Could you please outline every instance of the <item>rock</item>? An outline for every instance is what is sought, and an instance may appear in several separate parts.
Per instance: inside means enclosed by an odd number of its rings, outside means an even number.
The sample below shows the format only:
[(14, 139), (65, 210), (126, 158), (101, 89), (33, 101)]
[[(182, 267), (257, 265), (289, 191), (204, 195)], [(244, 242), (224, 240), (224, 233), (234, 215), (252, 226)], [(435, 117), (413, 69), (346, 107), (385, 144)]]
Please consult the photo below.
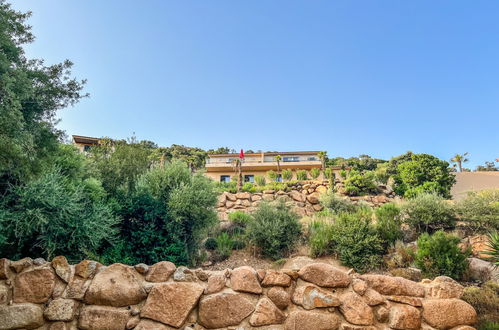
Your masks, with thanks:
[(254, 195), (256, 194), (252, 195), (251, 200), (251, 201), (256, 202), (256, 201), (260, 201), (262, 200), (262, 196), (260, 195)]
[(290, 286), (292, 281), (291, 277), (284, 273), (279, 271), (271, 270), (267, 270), (264, 278), (262, 282), (263, 287), (264, 286), (279, 286), (288, 287)]
[(194, 272), (198, 279), (202, 281), (207, 281), (209, 277), (209, 274), (207, 272), (200, 268), (199, 268), (194, 271)]
[(340, 306), (341, 303), (339, 299), (331, 293), (327, 291), (315, 286), (316, 285), (307, 284), (306, 285), (300, 286), (295, 290), (292, 299), (295, 304), (300, 305), (304, 308), (308, 310), (321, 307), (333, 307)]
[(264, 194), (262, 197), (263, 200), (266, 201), (272, 201), (276, 198), (275, 197), (273, 194)]
[(319, 185), (316, 189), (316, 193), (317, 191), (320, 195), (321, 194), (327, 193), (327, 187), (322, 185)]
[(406, 268), (397, 268), (390, 270), (390, 274), (393, 276), (398, 277), (402, 277), (409, 280), (417, 282), (421, 281), (422, 277), (422, 273), (421, 270), (413, 267), (410, 267)]
[(68, 283), (70, 279), (71, 275), (71, 269), (67, 260), (64, 256), (58, 256), (54, 258), (53, 259), (51, 263), (51, 264), (59, 278), (63, 280), (66, 283)]
[(495, 280), (493, 281), (499, 282), (499, 268), (494, 268), (491, 262), (486, 261), (476, 258), (468, 258), (469, 265), (467, 274), (470, 279), (475, 281), (486, 282), (490, 280)]
[(383, 323), (387, 321), (388, 320), (390, 311), (385, 307), (381, 306), (375, 310), (375, 316), (376, 320)]
[(325, 263), (316, 263), (305, 266), (299, 272), (299, 276), (304, 280), (315, 284), (319, 286), (326, 287), (346, 287), (350, 284), (351, 280), (350, 276), (346, 273), (341, 270), (330, 265)]
[(77, 303), (75, 300), (58, 298), (51, 301), (48, 306), (44, 311), (44, 315), (47, 320), (54, 321), (71, 321), (75, 314), (77, 307)]
[(42, 269), (37, 269), (19, 274), (14, 281), (14, 285), (13, 298), (14, 302), (19, 303), (29, 302), (30, 303), (43, 303), (47, 301), (52, 294), (55, 284), (55, 274), (49, 269), (46, 268)]
[(477, 235), (475, 236), (469, 237), (469, 242), (473, 256), (482, 259), (487, 259), (489, 256), (483, 252), (487, 251), (490, 251), (488, 235)]
[(8, 268), (10, 264), (10, 262), (8, 259), (4, 258), (0, 258), (0, 280), (7, 279), (9, 274), (8, 272)]
[(305, 202), (305, 196), (299, 192), (295, 190), (293, 190), (288, 194), (294, 201), (301, 202)]
[(246, 292), (251, 293), (260, 294), (262, 293), (262, 289), (258, 280), (256, 272), (253, 268), (247, 266), (243, 266), (234, 269), (231, 274), (231, 286), (234, 291)]
[[(175, 328), (165, 325), (161, 323), (146, 319), (141, 319), (140, 321), (134, 329), (137, 330), (173, 330), (177, 328)], [(183, 329), (186, 330), (187, 328)]]
[(298, 279), (299, 277), (298, 271), (284, 268), (282, 268), (281, 271), (282, 272), (287, 275), (291, 277), (294, 280)]
[(182, 266), (179, 266), (175, 271), (173, 275), (173, 277), (174, 281), (185, 282), (192, 282), (196, 281), (196, 278), (194, 274), (191, 270), (186, 267)]
[(284, 326), (285, 330), (301, 330), (308, 329), (313, 330), (334, 330), (338, 329), (340, 323), (340, 319), (337, 314), (328, 313), (324, 313), (301, 311), (292, 311), (286, 320)]
[(47, 263), (47, 262), (44, 258), (38, 257), (40, 258), (37, 258), (33, 260), (33, 264), (36, 266), (41, 266)]
[(81, 262), (76, 265), (75, 266), (75, 275), (76, 275), (84, 279), (89, 279), (93, 278), (97, 271), (99, 264), (97, 262), (89, 260), (82, 260)]
[(395, 329), (403, 329), (401, 330), (410, 329), (420, 329), (421, 325), (421, 318), (420, 311), (416, 308), (412, 306), (406, 305), (396, 305), (391, 307), (389, 317), (389, 324), (390, 328)]
[[(49, 329), (52, 330), (72, 330), (75, 328), (71, 329), (69, 327), (69, 323), (67, 327), (65, 322), (58, 321), (60, 322), (55, 322), (50, 324)], [(39, 327), (38, 329), (40, 329)]]
[(427, 298), (435, 298), (446, 299), (455, 298), (460, 299), (464, 291), (464, 287), (451, 278), (446, 276), (438, 276), (429, 284), (425, 285), (426, 295)]
[(382, 294), (387, 295), (404, 295), (409, 296), (424, 297), (425, 291), (423, 286), (419, 284), (401, 277), (393, 277), (382, 275), (362, 275), (361, 278), (365, 280), (372, 288)]
[(353, 324), (358, 325), (369, 325), (373, 324), (374, 320), (374, 315), (372, 310), (363, 300), (360, 296), (352, 292), (344, 294), (341, 298), (340, 310), (343, 315), (347, 321)]
[(239, 192), (241, 193), (237, 193), (236, 196), (237, 199), (243, 199), (247, 200), (251, 198), (251, 194), (248, 192)]
[(323, 206), (319, 204), (315, 204), (311, 207), (313, 207), (314, 211), (318, 212), (323, 210)]
[(268, 298), (279, 308), (281, 309), (285, 309), (290, 303), (290, 297), (286, 290), (281, 287), (272, 287), (267, 293)]
[(200, 324), (209, 329), (223, 328), (224, 327), (239, 325), (241, 321), (250, 315), (254, 311), (255, 307), (253, 303), (243, 294), (231, 293), (222, 293), (203, 297), (202, 297), (199, 304), (198, 311), (199, 316), (198, 320)]
[(226, 197), (226, 198), (228, 201), (232, 201), (233, 202), (237, 200), (237, 198), (235, 194), (229, 193), (225, 192), (227, 193), (224, 193)]
[(269, 325), (274, 324), (279, 324), (283, 323), (286, 317), (279, 309), (270, 299), (266, 298), (261, 298), (256, 307), (255, 311), (252, 315), (249, 321), (250, 325), (258, 327), (259, 326)]
[(154, 282), (166, 282), (169, 278), (175, 271), (176, 270), (176, 266), (171, 262), (167, 261), (161, 261), (151, 266), (149, 271), (145, 278), (147, 280), (145, 281)]
[(92, 304), (119, 307), (137, 304), (146, 298), (147, 294), (145, 290), (139, 282), (135, 272), (125, 265), (119, 264), (113, 264), (97, 274), (92, 281), (84, 297), (86, 304)]
[(44, 323), (43, 314), (43, 310), (40, 306), (32, 304), (17, 304), (13, 305), (0, 305), (0, 329), (33, 329), (42, 326)]
[(417, 307), (421, 307), (422, 305), (422, 301), (421, 299), (416, 297), (402, 296), (388, 296), (387, 299), (391, 301), (409, 305)]
[(149, 318), (178, 328), (183, 324), (189, 314), (196, 305), (203, 292), (203, 287), (195, 283), (166, 283), (160, 284), (153, 287), (148, 297), (144, 306), (141, 311), (141, 317)]
[(8, 302), (9, 294), (9, 287), (6, 285), (2, 283), (0, 283), (0, 305), (5, 304)]
[(33, 260), (31, 258), (27, 257), (16, 261), (14, 261), (10, 262), (9, 267), (16, 273), (21, 273), (24, 269), (29, 267), (33, 264)]
[(369, 306), (375, 306), (381, 304), (385, 301), (384, 297), (376, 291), (370, 288), (368, 288), (365, 293), (364, 296), (365, 301), (366, 301)]
[(126, 324), (130, 318), (129, 310), (125, 309), (121, 309), (113, 307), (99, 306), (85, 306), (81, 309), (78, 325), (78, 329), (89, 330), (122, 330), (126, 328)]
[(427, 299), (423, 301), (423, 319), (432, 327), (440, 329), (447, 329), (461, 325), (473, 325), (476, 321), (477, 314), (473, 307), (464, 301), (457, 299)]
[(257, 276), (259, 280), (259, 281), (263, 281), (263, 278), (264, 280), (266, 274), (266, 270), (264, 269), (257, 269), (256, 272), (257, 272)]
[(319, 193), (312, 193), (306, 197), (307, 201), (312, 204), (319, 204), (320, 200), (319, 199)]
[(229, 201), (226, 202), (226, 207), (227, 209), (232, 208), (235, 204), (235, 202)]
[(288, 259), (283, 266), (283, 269), (288, 269), (292, 271), (297, 271), (297, 272), (302, 268), (308, 265), (316, 263), (316, 261), (315, 260), (305, 256), (299, 256)]
[(226, 279), (224, 275), (222, 274), (214, 274), (214, 275), (209, 276), (207, 285), (205, 289), (205, 294), (210, 294), (218, 292), (224, 289), (226, 283)]
[(136, 328), (140, 321), (140, 318), (138, 317), (134, 317), (129, 319), (126, 325), (126, 329), (131, 329)]
[(375, 326), (362, 326), (352, 325), (347, 323), (343, 323), (340, 327), (341, 330), (376, 330), (379, 329)]
[(91, 282), (90, 280), (87, 280), (79, 276), (73, 276), (73, 277), (68, 286), (67, 285), (67, 289), (65, 297), (79, 300), (83, 300), (86, 292)]
[(134, 267), (137, 272), (143, 275), (147, 273), (149, 270), (149, 266), (143, 263), (140, 263), (134, 266)]
[(366, 282), (362, 280), (358, 279), (354, 279), (352, 282), (352, 289), (358, 294), (362, 296), (366, 291), (368, 287)]

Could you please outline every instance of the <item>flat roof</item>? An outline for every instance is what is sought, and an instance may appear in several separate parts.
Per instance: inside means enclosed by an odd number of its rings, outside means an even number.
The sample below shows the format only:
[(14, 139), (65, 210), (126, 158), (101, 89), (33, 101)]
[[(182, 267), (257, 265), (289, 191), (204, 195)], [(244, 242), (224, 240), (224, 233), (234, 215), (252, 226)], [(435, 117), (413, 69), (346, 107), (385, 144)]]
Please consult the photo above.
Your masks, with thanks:
[[(245, 156), (250, 156), (254, 155), (257, 156), (261, 156), (262, 153), (265, 155), (269, 156), (284, 155), (316, 155), (321, 151), (296, 151), (294, 152), (259, 152), (249, 153), (245, 153)], [(207, 156), (212, 157), (224, 157), (239, 156), (239, 153), (228, 153), (226, 154), (210, 154)]]
[(76, 143), (83, 143), (96, 144), (98, 143), (100, 139), (99, 138), (91, 137), (84, 136), (72, 135), (73, 141)]

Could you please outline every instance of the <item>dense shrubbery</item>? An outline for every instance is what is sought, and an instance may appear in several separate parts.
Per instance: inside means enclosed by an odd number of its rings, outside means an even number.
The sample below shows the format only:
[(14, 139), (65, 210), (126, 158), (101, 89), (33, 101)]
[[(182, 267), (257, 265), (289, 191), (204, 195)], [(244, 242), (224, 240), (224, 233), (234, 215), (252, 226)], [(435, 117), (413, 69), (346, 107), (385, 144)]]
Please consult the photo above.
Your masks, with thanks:
[(283, 169), (281, 173), (283, 181), (287, 181), (285, 182), (292, 180), (293, 176), (293, 173), (291, 169)]
[(419, 232), (432, 232), (440, 229), (451, 228), (455, 225), (455, 215), (454, 208), (441, 196), (435, 193), (422, 193), (404, 203), (402, 207), (402, 211), (403, 221), (405, 222), (414, 228)]
[(358, 206), (352, 203), (350, 199), (339, 196), (331, 192), (329, 192), (320, 196), (320, 201), (322, 205), (328, 210), (336, 214), (344, 212), (353, 212), (357, 210)]
[(247, 235), (251, 242), (261, 250), (262, 255), (274, 259), (278, 259), (287, 255), (295, 246), (301, 234), (301, 226), (298, 220), (298, 216), (294, 213), (283, 203), (272, 204), (268, 203), (261, 203), (257, 209), (253, 214), (253, 220), (247, 225)]
[(477, 231), (499, 230), (499, 189), (492, 189), (478, 192), (472, 192), (465, 198), (458, 203), (457, 210), (461, 219), (467, 222), (470, 227)]
[(355, 170), (351, 170), (344, 183), (345, 192), (351, 196), (356, 196), (369, 194), (377, 192), (377, 185), (375, 184), (375, 180), (374, 173), (370, 171), (364, 172), (359, 172)]
[(299, 170), (295, 172), (297, 173), (296, 174), (297, 180), (302, 181), (307, 180), (308, 178), (307, 172), (304, 170)]
[(482, 252), (487, 255), (488, 255), (488, 259), (495, 267), (499, 267), (499, 232), (495, 231), (490, 233), (489, 233), (488, 237), (489, 239), (488, 246), (489, 250)]
[(398, 206), (392, 203), (388, 203), (379, 207), (375, 210), (376, 220), (376, 229), (380, 237), (383, 241), (386, 248), (387, 247), (393, 245), (396, 241), (402, 238), (401, 224), (400, 215), (400, 210)]
[(471, 286), (465, 288), (464, 293), (461, 299), (467, 302), (474, 307), (477, 313), (478, 319), (477, 329), (484, 330), (488, 330), (499, 329), (499, 284), (489, 281), (481, 287), (475, 287)]
[(415, 254), (415, 263), (417, 267), (421, 269), (426, 276), (433, 277), (443, 275), (451, 277), (455, 279), (461, 279), (468, 266), (467, 257), (469, 253), (463, 252), (459, 249), (460, 238), (446, 233), (442, 231), (438, 231), (431, 235), (424, 233), (418, 239), (417, 244), (418, 248)]

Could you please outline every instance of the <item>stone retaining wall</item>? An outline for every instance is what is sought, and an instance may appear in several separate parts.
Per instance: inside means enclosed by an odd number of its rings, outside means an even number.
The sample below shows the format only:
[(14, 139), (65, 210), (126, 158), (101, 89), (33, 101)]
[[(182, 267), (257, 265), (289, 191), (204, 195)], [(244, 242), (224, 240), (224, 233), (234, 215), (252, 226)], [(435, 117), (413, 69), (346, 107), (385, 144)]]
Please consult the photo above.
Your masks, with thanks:
[[(308, 216), (312, 215), (316, 212), (321, 211), (323, 207), (319, 204), (319, 196), (328, 191), (329, 183), (326, 181), (306, 181), (295, 183), (289, 187), (288, 191), (265, 190), (260, 193), (251, 193), (247, 192), (233, 193), (225, 192), (220, 195), (217, 206), (217, 210), (221, 221), (227, 220), (228, 213), (239, 210), (252, 213), (261, 201), (267, 201), (282, 200), (290, 204), (295, 212), (301, 216)], [(393, 201), (395, 198), (395, 194), (389, 186), (378, 186), (379, 194), (374, 195), (358, 196), (351, 197), (346, 195), (341, 181), (336, 181), (335, 185), (335, 189), (339, 195), (349, 199), (354, 203), (362, 202), (374, 207)]]
[(366, 329), (471, 329), (476, 320), (476, 312), (471, 306), (459, 299), (464, 288), (450, 278), (442, 277), (417, 283), (398, 277), (350, 274), (324, 263), (310, 264), (299, 269), (277, 270), (258, 270), (245, 266), (230, 270), (213, 272), (200, 269), (192, 270), (165, 261), (149, 266), (142, 264), (131, 266), (115, 264), (106, 267), (94, 261), (85, 260), (76, 265), (69, 265), (65, 257), (56, 257), (50, 263), (42, 259), (11, 261), (0, 258), (0, 329), (192, 329), (287, 329), (291, 330)]

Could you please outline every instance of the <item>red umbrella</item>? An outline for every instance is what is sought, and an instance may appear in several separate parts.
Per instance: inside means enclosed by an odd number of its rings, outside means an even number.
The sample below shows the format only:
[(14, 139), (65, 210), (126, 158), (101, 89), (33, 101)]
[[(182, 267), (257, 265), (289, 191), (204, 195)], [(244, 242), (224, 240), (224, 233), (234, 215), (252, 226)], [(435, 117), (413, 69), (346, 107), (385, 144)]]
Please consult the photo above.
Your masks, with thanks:
[(244, 152), (242, 148), (240, 151), (239, 157), (242, 161), (244, 158)]

